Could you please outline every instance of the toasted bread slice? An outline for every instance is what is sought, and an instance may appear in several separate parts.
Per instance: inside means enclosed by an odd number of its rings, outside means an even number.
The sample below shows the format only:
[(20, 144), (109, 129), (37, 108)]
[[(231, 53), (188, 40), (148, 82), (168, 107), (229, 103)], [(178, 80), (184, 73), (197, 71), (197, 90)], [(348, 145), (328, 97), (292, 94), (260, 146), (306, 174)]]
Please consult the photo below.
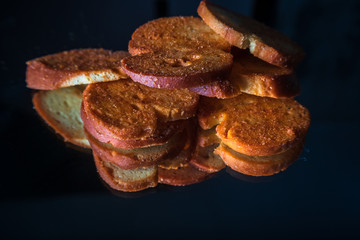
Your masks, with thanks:
[(191, 159), (190, 164), (197, 168), (198, 170), (210, 173), (220, 172), (219, 171), (226, 167), (225, 163), (224, 162), (218, 155), (214, 154), (214, 149), (220, 144), (214, 144), (209, 146), (203, 147), (202, 147), (198, 144), (196, 147), (194, 154), (193, 154)]
[(120, 168), (116, 165), (110, 162), (102, 160), (97, 154), (93, 152), (94, 159), (97, 170), (101, 178), (112, 188), (116, 190), (128, 192), (133, 192), (143, 190), (147, 188), (153, 187), (157, 186), (158, 180), (158, 173), (157, 166), (146, 167), (142, 167), (134, 169), (126, 170)]
[(219, 99), (203, 97), (200, 102), (198, 117), (200, 126), (204, 129), (209, 129), (217, 125), (216, 129), (217, 135), (221, 138), (222, 142), (234, 150), (247, 155), (258, 156), (271, 156), (286, 151), (304, 138), (310, 125), (310, 115), (307, 109), (292, 99), (276, 99), (264, 97), (259, 97), (246, 94), (242, 94), (234, 98), (219, 100)]
[(82, 95), (83, 87), (79, 86), (71, 87), (48, 91), (40, 91), (34, 94), (33, 98), (33, 102), (35, 109), (42, 118), (59, 134), (64, 138), (64, 140), (76, 145), (83, 147), (90, 148), (89, 142), (87, 140), (83, 130), (83, 123), (80, 117), (80, 107), (82, 99)]
[(176, 134), (184, 129), (187, 120), (172, 121), (159, 124), (154, 134), (149, 137), (144, 138), (140, 139), (135, 139), (125, 140), (110, 136), (105, 134), (107, 132), (99, 128), (90, 121), (82, 107), (81, 110), (81, 117), (83, 121), (85, 129), (95, 138), (100, 142), (112, 144), (114, 147), (119, 148), (128, 149), (149, 147), (153, 146), (162, 145), (166, 143), (172, 137)]
[(83, 94), (83, 103), (84, 111), (93, 125), (99, 127), (105, 135), (124, 140), (146, 139), (153, 136), (160, 124), (165, 122), (186, 119), (194, 116), (196, 112), (199, 96), (186, 89), (156, 89), (145, 86), (127, 79), (120, 81), (91, 84), (86, 88)]
[(190, 88), (190, 90), (203, 96), (222, 98), (229, 98), (237, 96), (244, 92), (253, 95), (276, 98), (290, 98), (300, 94), (300, 86), (293, 69), (281, 68), (263, 61), (255, 57), (243, 50), (236, 50), (232, 52), (234, 55), (234, 61), (231, 73), (228, 79), (220, 81), (216, 81), (199, 87)]
[(102, 159), (109, 162), (113, 163), (119, 167), (123, 169), (132, 169), (142, 167), (147, 167), (152, 166), (158, 164), (162, 160), (173, 156), (178, 154), (183, 148), (187, 139), (186, 132), (182, 132), (177, 134), (173, 137), (166, 143), (162, 145), (148, 147), (144, 148), (126, 149), (117, 148), (110, 144), (100, 142), (93, 137), (85, 129), (85, 133), (91, 145), (92, 150)]
[(296, 161), (300, 155), (302, 151), (303, 147), (303, 141), (300, 141), (284, 152), (271, 156), (251, 156), (247, 155), (237, 152), (225, 145), (226, 144), (221, 143), (219, 147), (215, 149), (215, 154), (219, 155), (224, 162), (228, 166), (234, 170), (247, 175), (256, 176), (267, 176), (272, 175), (284, 170), (289, 167), (292, 163)]
[(249, 49), (253, 55), (271, 64), (282, 67), (293, 67), (301, 61), (304, 56), (304, 53), (300, 47), (286, 36), (269, 27), (268, 27), (261, 23), (240, 14), (236, 13), (212, 3), (208, 1), (202, 1), (199, 6), (197, 12), (207, 25), (231, 44), (242, 49)]
[(198, 129), (197, 138), (197, 144), (201, 147), (205, 147), (210, 146), (215, 144), (219, 144), (221, 143), (221, 139), (217, 136), (215, 127), (213, 127), (213, 128), (205, 130), (200, 128)]
[(187, 165), (187, 166), (176, 169), (171, 169), (159, 168), (158, 171), (158, 179), (159, 183), (176, 186), (182, 186), (189, 185), (201, 182), (214, 175), (209, 173), (197, 170), (196, 168), (191, 165)]
[(128, 48), (131, 55), (137, 55), (167, 49), (184, 51), (188, 50), (208, 48), (215, 49), (220, 49), (226, 51), (230, 51), (230, 44), (217, 34), (199, 18), (189, 17), (169, 17), (167, 18), (160, 18), (149, 22), (139, 27), (132, 35), (132, 39), (129, 43), (129, 47)]
[(117, 51), (113, 52), (109, 50), (99, 49), (78, 49), (45, 56), (31, 60), (27, 62), (27, 68), (26, 77), (27, 87), (42, 90), (49, 90), (77, 85), (86, 84), (97, 82), (112, 81), (128, 77), (126, 75), (122, 70), (121, 65), (121, 60), (130, 54), (124, 51)]
[(135, 81), (151, 87), (162, 88), (183, 88), (201, 86), (205, 84), (227, 78), (230, 72), (233, 62), (231, 54), (218, 49), (214, 49), (204, 48), (205, 49), (179, 50), (170, 49), (158, 51), (155, 53), (149, 53), (138, 56), (133, 56), (127, 57), (122, 60), (123, 71), (130, 76)]

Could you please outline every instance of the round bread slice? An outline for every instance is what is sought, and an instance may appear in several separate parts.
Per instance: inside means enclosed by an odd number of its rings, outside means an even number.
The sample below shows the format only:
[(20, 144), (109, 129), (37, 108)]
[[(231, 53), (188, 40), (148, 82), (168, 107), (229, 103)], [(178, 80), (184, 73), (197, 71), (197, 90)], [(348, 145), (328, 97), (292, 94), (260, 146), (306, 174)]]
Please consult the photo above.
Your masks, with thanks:
[(178, 154), (183, 148), (187, 139), (186, 133), (185, 131), (177, 134), (173, 137), (166, 143), (162, 145), (148, 147), (144, 148), (126, 149), (117, 148), (110, 144), (100, 142), (93, 137), (85, 129), (85, 133), (91, 145), (92, 150), (102, 159), (109, 162), (113, 163), (119, 167), (123, 169), (133, 169), (141, 167), (147, 167), (155, 165), (162, 160), (173, 156)]
[(195, 115), (199, 98), (198, 95), (193, 93), (186, 89), (157, 89), (148, 87), (130, 80), (130, 79), (120, 81), (91, 84), (86, 88), (83, 94), (83, 105), (84, 111), (92, 124), (105, 135), (123, 140), (140, 140), (148, 138), (154, 135), (160, 124), (166, 122), (187, 119)]
[(219, 147), (215, 149), (215, 154), (219, 155), (224, 162), (228, 166), (234, 170), (247, 175), (256, 176), (267, 176), (275, 174), (288, 168), (292, 163), (296, 161), (300, 155), (302, 151), (303, 147), (303, 141), (300, 141), (284, 152), (276, 155), (270, 156), (251, 156), (247, 155), (237, 152), (225, 145), (226, 144), (221, 143)]
[(181, 168), (175, 169), (169, 169), (159, 168), (158, 171), (158, 179), (159, 183), (161, 183), (174, 186), (182, 186), (189, 185), (201, 182), (209, 178), (214, 175), (201, 171), (197, 170), (196, 168), (191, 165), (187, 165), (187, 166)]
[(35, 109), (38, 113), (47, 123), (50, 126), (67, 141), (79, 146), (87, 148), (90, 148), (89, 143), (84, 133), (83, 127), (83, 123), (80, 116), (80, 109), (82, 98), (83, 87), (79, 86), (71, 87), (48, 91), (40, 91), (34, 94), (33, 99), (33, 104)]
[(133, 56), (127, 57), (122, 60), (122, 64), (124, 72), (129, 75), (132, 80), (139, 82), (150, 87), (161, 88), (183, 88), (201, 86), (205, 84), (227, 78), (231, 70), (233, 59), (232, 61), (233, 56), (231, 54), (215, 48), (214, 49), (204, 48), (203, 49), (181, 50), (170, 49), (158, 51), (155, 53), (149, 53), (138, 56)]
[(217, 81), (197, 87), (188, 88), (198, 94), (210, 97), (225, 98), (229, 98), (237, 96), (244, 92), (253, 95), (276, 98), (289, 98), (297, 96), (300, 92), (300, 86), (294, 71), (291, 69), (285, 68), (281, 68), (263, 61), (253, 56), (246, 51), (240, 50), (236, 50), (232, 52), (234, 56), (234, 61), (232, 69), (228, 79), (221, 81)]
[(157, 186), (158, 180), (158, 175), (157, 166), (146, 167), (142, 167), (134, 169), (126, 170), (120, 168), (116, 165), (110, 162), (102, 160), (96, 153), (93, 153), (95, 164), (98, 172), (101, 178), (112, 188), (119, 191), (130, 192), (134, 192)]
[(207, 25), (231, 44), (242, 49), (249, 49), (253, 55), (271, 64), (283, 67), (293, 67), (301, 61), (305, 54), (300, 47), (286, 36), (269, 27), (252, 19), (207, 1), (202, 1), (199, 6), (197, 11), (199, 15)]
[(128, 77), (126, 75), (122, 70), (121, 65), (121, 60), (130, 54), (124, 51), (113, 51), (101, 49), (78, 49), (45, 56), (31, 60), (27, 62), (27, 68), (26, 77), (27, 87), (42, 90), (49, 90), (77, 85), (86, 84), (97, 82), (112, 81)]
[(187, 50), (200, 49), (204, 48), (219, 49), (226, 51), (230, 51), (230, 44), (217, 34), (199, 18), (191, 17), (168, 17), (166, 18), (160, 18), (149, 22), (139, 27), (132, 35), (132, 39), (129, 43), (129, 47), (128, 48), (131, 55), (137, 55), (166, 49), (186, 51)]
[(200, 102), (198, 117), (200, 126), (204, 129), (209, 129), (218, 124), (216, 131), (222, 142), (236, 151), (247, 155), (258, 156), (271, 156), (286, 151), (304, 138), (310, 125), (310, 115), (307, 109), (292, 99), (276, 99), (245, 94), (239, 96), (234, 98), (219, 100), (219, 99), (203, 97)]
[(141, 148), (154, 146), (161, 145), (165, 144), (169, 139), (179, 132), (183, 130), (186, 124), (185, 124), (187, 120), (172, 121), (159, 124), (154, 134), (149, 137), (140, 139), (135, 139), (125, 140), (113, 137), (105, 134), (105, 133), (102, 129), (98, 129), (96, 125), (90, 121), (82, 107), (81, 108), (81, 117), (83, 121), (85, 129), (96, 139), (101, 142), (110, 144), (117, 148), (128, 149)]

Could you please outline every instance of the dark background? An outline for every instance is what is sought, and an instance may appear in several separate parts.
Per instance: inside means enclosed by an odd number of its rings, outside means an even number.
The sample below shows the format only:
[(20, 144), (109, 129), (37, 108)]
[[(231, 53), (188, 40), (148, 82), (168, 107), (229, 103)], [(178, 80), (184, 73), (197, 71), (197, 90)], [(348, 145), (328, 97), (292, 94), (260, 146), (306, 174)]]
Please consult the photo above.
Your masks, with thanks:
[(312, 121), (303, 156), (286, 171), (271, 177), (260, 178), (246, 177), (226, 169), (206, 182), (186, 187), (159, 186), (155, 189), (133, 194), (111, 193), (100, 180), (89, 152), (80, 151), (66, 144), (50, 130), (33, 109), (31, 101), (32, 91), (25, 86), (25, 61), (44, 55), (76, 48), (101, 47), (114, 50), (125, 50), (132, 33), (137, 27), (152, 19), (162, 16), (195, 15), (199, 1), (138, 1), (12, 1), (1, 8), (0, 34), (0, 108), (1, 164), (0, 185), (0, 239), (56, 239), (83, 238), (92, 239), (107, 238), (130, 239), (142, 238), (159, 239), (250, 239), (344, 239), (360, 237), (359, 229), (360, 221), (359, 164), (360, 110), (358, 97), (360, 86), (359, 62), (360, 50), (360, 1), (321, 1), (317, 0), (277, 1), (214, 1), (237, 12), (254, 17), (288, 35), (303, 47), (308, 55), (297, 69), (302, 88), (298, 101), (310, 109)]

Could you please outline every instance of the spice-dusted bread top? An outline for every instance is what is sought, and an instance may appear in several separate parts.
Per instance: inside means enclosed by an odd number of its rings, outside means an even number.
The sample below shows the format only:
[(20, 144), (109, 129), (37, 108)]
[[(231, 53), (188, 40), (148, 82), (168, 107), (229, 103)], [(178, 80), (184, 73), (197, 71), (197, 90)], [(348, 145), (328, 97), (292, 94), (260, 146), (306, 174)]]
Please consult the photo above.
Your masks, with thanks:
[(199, 18), (191, 17), (169, 17), (165, 18), (160, 18), (149, 22), (141, 26), (132, 34), (132, 38), (129, 44), (129, 51), (131, 55), (137, 55), (166, 49), (181, 50), (189, 50), (206, 48), (217, 49), (221, 49), (226, 51), (230, 51), (230, 44), (217, 34)]
[(199, 110), (198, 117), (200, 126), (204, 129), (209, 129), (217, 125), (216, 129), (217, 135), (221, 138), (222, 142), (238, 152), (248, 155), (261, 156), (268, 156), (283, 152), (288, 149), (294, 144), (302, 140), (305, 136), (310, 124), (310, 115), (307, 109), (292, 99), (276, 99), (264, 97), (259, 97), (246, 94), (243, 94), (234, 98), (219, 100), (221, 99), (202, 97), (199, 106)]
[(143, 139), (151, 136), (162, 122), (172, 121), (190, 118), (194, 116), (196, 112), (199, 96), (186, 89), (158, 89), (145, 86), (128, 79), (114, 82), (90, 84), (85, 90), (83, 94), (83, 102), (84, 110), (88, 118), (97, 126), (103, 128), (114, 137), (122, 139)]
[(83, 147), (90, 148), (89, 143), (84, 133), (83, 127), (83, 123), (80, 117), (80, 104), (81, 106), (83, 87), (81, 86), (71, 87), (48, 91), (39, 91), (33, 95), (33, 100), (34, 108), (43, 119), (59, 134), (64, 138), (64, 140), (76, 145)]
[(200, 86), (215, 81), (227, 78), (231, 70), (233, 60), (233, 56), (231, 54), (218, 49), (214, 49), (204, 48), (205, 49), (181, 50), (170, 49), (166, 50), (162, 50), (155, 53), (149, 53), (136, 56), (131, 56), (123, 59), (122, 62), (124, 72), (130, 76), (135, 81), (151, 87), (162, 88), (182, 88)]
[(44, 90), (48, 90), (71, 86), (75, 85), (86, 84), (97, 82), (112, 81), (127, 77), (121, 68), (121, 60), (130, 54), (124, 51), (113, 51), (101, 49), (78, 49), (76, 50), (66, 51), (55, 54), (45, 56), (34, 59), (27, 62), (27, 66), (26, 81), (29, 88)]
[(300, 47), (286, 36), (269, 27), (257, 21), (219, 6), (208, 1), (202, 1), (197, 10), (199, 15), (207, 25), (231, 44), (242, 49), (249, 49), (253, 55), (269, 63), (282, 67), (293, 67), (300, 62), (304, 55), (304, 53)]

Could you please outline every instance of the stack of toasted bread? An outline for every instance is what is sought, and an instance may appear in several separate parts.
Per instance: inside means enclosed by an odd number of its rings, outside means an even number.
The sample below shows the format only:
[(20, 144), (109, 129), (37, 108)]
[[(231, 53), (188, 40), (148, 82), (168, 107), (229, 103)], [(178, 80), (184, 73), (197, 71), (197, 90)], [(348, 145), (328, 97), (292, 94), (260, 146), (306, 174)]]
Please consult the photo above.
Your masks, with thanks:
[(202, 19), (193, 17), (173, 17), (156, 19), (141, 26), (134, 32), (129, 43), (129, 52), (94, 49), (73, 50), (38, 58), (28, 62), (27, 79), (28, 87), (40, 90), (33, 96), (33, 103), (39, 115), (67, 141), (80, 146), (91, 148), (99, 175), (113, 189), (124, 191), (137, 191), (155, 186), (159, 183), (174, 185), (186, 185), (203, 181), (227, 166), (241, 173), (254, 176), (265, 176), (274, 174), (285, 169), (298, 158), (302, 150), (310, 123), (309, 111), (292, 98), (301, 92), (294, 68), (304, 56), (301, 48), (285, 36), (251, 19), (223, 8), (208, 1), (202, 1), (198, 8), (198, 13)]

